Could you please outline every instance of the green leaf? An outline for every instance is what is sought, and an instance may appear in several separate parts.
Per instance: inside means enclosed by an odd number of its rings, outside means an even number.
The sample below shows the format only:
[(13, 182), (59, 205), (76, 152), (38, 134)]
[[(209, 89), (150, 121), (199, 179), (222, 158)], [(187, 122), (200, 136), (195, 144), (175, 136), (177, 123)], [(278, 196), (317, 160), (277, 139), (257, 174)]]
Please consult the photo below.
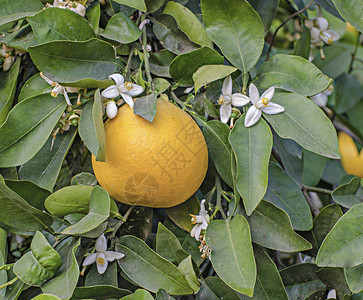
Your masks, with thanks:
[[(174, 59), (170, 65), (170, 73), (171, 77), (175, 80), (175, 84), (181, 86), (187, 86), (193, 84), (193, 74), (202, 66), (206, 65), (219, 64), (223, 65), (224, 58), (215, 51), (207, 47), (202, 47), (202, 48), (183, 54), (179, 55)], [(167, 2), (170, 3), (175, 3), (173, 2)]]
[(363, 228), (363, 203), (354, 206), (347, 211), (338, 221), (323, 241), (316, 258), (316, 262), (318, 266), (343, 267), (353, 267), (363, 263), (363, 253), (361, 250), (363, 247), (363, 234), (361, 229)]
[(169, 78), (171, 77), (169, 73), (169, 66), (172, 61), (176, 56), (176, 55), (169, 51), (165, 49), (159, 50), (161, 51), (151, 53), (150, 58), (150, 71), (151, 73), (161, 77), (165, 77)]
[(272, 0), (268, 1), (260, 0), (248, 0), (248, 1), (259, 15), (263, 23), (265, 33), (268, 33), (273, 20), (276, 16), (277, 10), (279, 4), (279, 0)]
[[(19, 171), (19, 176), (21, 180), (29, 180), (41, 187), (50, 191), (52, 191), (55, 185), (64, 160), (75, 138), (77, 130), (74, 126), (68, 131), (57, 135), (55, 140), (51, 135), (40, 151), (30, 160), (26, 163), (22, 165)], [(53, 140), (54, 141), (53, 148), (52, 146)]]
[(319, 182), (323, 174), (325, 167), (327, 159), (325, 157), (321, 156), (309, 151), (305, 150), (304, 151), (303, 153), (304, 157), (303, 161), (304, 165), (302, 179), (303, 184), (309, 186), (316, 186)]
[(311, 229), (313, 225), (312, 217), (309, 205), (303, 195), (299, 186), (279, 167), (274, 163), (271, 162), (269, 166), (269, 176), (267, 192), (263, 199), (275, 205), (286, 212), (290, 218), (293, 228), (296, 230), (306, 231)]
[(109, 20), (105, 29), (101, 35), (106, 38), (123, 44), (127, 44), (132, 42), (138, 39), (141, 34), (141, 30), (136, 26), (134, 22), (131, 21), (129, 17), (122, 12), (119, 12), (111, 17), (111, 19)]
[(64, 111), (66, 104), (64, 97), (60, 95), (55, 99), (48, 94), (43, 94), (25, 100), (17, 104), (10, 112), (6, 121), (0, 128), (0, 136), (2, 136), (0, 143), (0, 167), (18, 166), (28, 161), (39, 151), (46, 141)]
[(261, 55), (264, 44), (264, 33), (262, 21), (256, 12), (246, 0), (201, 0), (201, 7), (203, 14), (203, 19), (209, 38), (219, 47), (226, 58), (236, 67), (242, 71), (247, 72), (252, 69)]
[(341, 15), (345, 20), (351, 24), (358, 30), (363, 33), (362, 15), (363, 11), (363, 2), (362, 0), (352, 1), (346, 2), (348, 1), (340, 0), (333, 0), (333, 2)]
[(280, 274), (286, 289), (289, 299), (309, 299), (308, 297), (314, 294), (315, 292), (323, 290), (325, 293), (326, 287), (323, 283), (317, 276), (315, 272), (319, 269), (315, 264), (302, 263), (304, 264), (299, 264), (293, 265), (284, 269), (280, 271)]
[(0, 125), (3, 124), (12, 106), (15, 94), (21, 59), (17, 58), (10, 70), (6, 72), (0, 71), (0, 96), (1, 94), (0, 103)]
[(187, 257), (182, 261), (180, 263), (178, 267), (178, 269), (182, 272), (189, 284), (192, 289), (193, 289), (194, 293), (197, 293), (199, 291), (200, 287), (200, 285), (196, 274), (193, 268), (193, 263), (192, 258), (190, 255)]
[(310, 29), (308, 28), (304, 25), (302, 25), (302, 34), (298, 41), (297, 42), (294, 49), (293, 54), (294, 55), (300, 56), (308, 60), (310, 55), (311, 47), (311, 38)]
[[(6, 264), (7, 258), (7, 233), (4, 229), (0, 228), (0, 266), (2, 266)], [(1, 270), (0, 273), (0, 285), (1, 285), (5, 284), (8, 280), (8, 278), (6, 270)], [(4, 297), (6, 292), (6, 287), (0, 291), (0, 297)]]
[[(258, 246), (254, 246), (254, 253), (256, 261), (257, 269), (257, 276), (256, 285), (254, 290), (253, 299), (283, 299), (287, 300), (289, 299), (286, 292), (281, 278), (276, 266), (269, 256)], [(243, 296), (242, 299), (252, 299), (249, 297)]]
[(52, 217), (28, 204), (25, 200), (5, 185), (4, 179), (0, 175), (0, 204), (1, 208), (0, 213), (0, 219), (2, 223), (20, 230), (27, 231), (31, 231), (42, 230), (50, 226), (53, 221)]
[(347, 208), (350, 208), (357, 204), (359, 204), (363, 202), (363, 189), (360, 183), (361, 180), (357, 177), (353, 177), (350, 182), (342, 185), (335, 189), (332, 193), (332, 197), (335, 202)]
[(308, 250), (312, 248), (311, 244), (295, 232), (292, 227), (291, 222), (287, 214), (283, 210), (268, 202), (262, 201), (250, 217), (246, 217), (251, 229), (252, 240), (256, 243), (264, 247), (275, 250), (285, 252), (296, 252)]
[(203, 86), (216, 80), (224, 78), (236, 71), (237, 71), (237, 69), (231, 66), (223, 65), (207, 65), (200, 67), (193, 75), (193, 79), (195, 87), (195, 93)]
[(87, 299), (94, 298), (102, 300), (106, 300), (112, 298), (120, 298), (125, 296), (131, 294), (131, 292), (127, 290), (118, 288), (113, 286), (105, 285), (96, 285), (98, 286), (80, 287), (76, 287), (72, 296), (72, 299)]
[(152, 295), (147, 291), (142, 289), (137, 289), (134, 294), (133, 297), (134, 300), (152, 300), (154, 299)]
[(100, 93), (99, 89), (95, 92), (94, 101), (89, 102), (83, 109), (80, 117), (79, 126), (79, 132), (80, 136), (90, 151), (96, 158), (97, 161), (105, 161), (105, 149), (106, 145), (105, 134), (103, 119), (103, 115), (102, 102)]
[(97, 180), (95, 176), (92, 174), (87, 172), (83, 172), (74, 176), (71, 181), (71, 185), (79, 185), (94, 186), (97, 184)]
[(259, 88), (268, 88), (272, 86), (300, 94), (304, 96), (311, 96), (321, 92), (328, 88), (332, 81), (330, 78), (325, 75), (309, 61), (301, 57), (292, 55), (278, 54), (273, 56), (270, 60), (264, 63), (258, 70), (258, 77), (254, 80), (254, 84)]
[(100, 2), (97, 1), (97, 2), (92, 3), (87, 7), (86, 12), (84, 17), (90, 24), (95, 33), (98, 34), (99, 30), (99, 24), (101, 15)]
[(62, 231), (62, 234), (75, 235), (83, 234), (95, 228), (105, 221), (106, 221), (110, 214), (110, 198), (107, 192), (102, 188), (98, 186), (95, 186), (92, 191), (90, 200), (89, 205), (89, 210), (88, 214), (77, 223), (73, 225), (69, 226), (69, 227)]
[(22, 88), (18, 97), (18, 102), (20, 102), (27, 98), (33, 97), (37, 95), (46, 93), (50, 93), (53, 88), (53, 87), (46, 82), (40, 75), (40, 73), (36, 74), (26, 81)]
[(96, 36), (90, 24), (80, 15), (70, 10), (53, 7), (49, 7), (49, 8), (42, 10), (34, 16), (28, 18), (27, 20), (31, 26), (37, 39), (40, 43), (44, 43), (57, 40), (85, 41)]
[(236, 183), (237, 189), (241, 196), (248, 216), (251, 214), (263, 198), (267, 190), (268, 180), (268, 166), (272, 148), (272, 134), (270, 129), (266, 122), (262, 119), (254, 126), (247, 128), (243, 125), (245, 116), (241, 116), (237, 121), (229, 136), (229, 140), (232, 146), (236, 158), (237, 166), (237, 172)]
[(237, 292), (227, 285), (223, 280), (216, 276), (210, 276), (205, 279), (204, 283), (201, 287), (200, 292), (200, 299), (216, 300), (221, 299), (238, 300), (242, 299), (238, 296)]
[(345, 112), (355, 106), (360, 100), (363, 94), (363, 89), (361, 83), (353, 76), (349, 74), (344, 74), (335, 80), (336, 85), (335, 92), (335, 108), (336, 113), (341, 114)]
[(155, 241), (156, 247), (156, 252), (161, 256), (176, 265), (178, 265), (185, 259), (189, 256), (189, 255), (182, 247), (179, 241), (174, 234), (163, 225), (159, 222)]
[(15, 264), (13, 268), (13, 271), (20, 280), (29, 285), (39, 286), (54, 276), (62, 264), (62, 260), (59, 254), (52, 247), (41, 232), (37, 231), (31, 243), (30, 247), (31, 251), (22, 256)]
[(62, 300), (56, 296), (49, 294), (41, 294), (31, 299), (40, 300)]
[(152, 13), (156, 11), (162, 7), (165, 1), (166, 0), (145, 0), (146, 8), (147, 6), (147, 11), (148, 13)]
[(350, 289), (353, 293), (358, 293), (363, 290), (363, 263), (359, 265), (351, 268), (344, 268), (344, 270), (346, 281)]
[(77, 284), (80, 272), (77, 260), (75, 255), (78, 248), (80, 244), (80, 239), (74, 240), (70, 238), (64, 241), (64, 243), (60, 244), (57, 248), (63, 263), (56, 276), (56, 277), (42, 285), (41, 288), (44, 293), (48, 293), (57, 296), (62, 299), (70, 299)]
[(326, 236), (330, 231), (336, 223), (343, 215), (343, 213), (339, 205), (335, 204), (332, 204), (325, 207), (320, 211), (318, 215), (314, 220), (313, 227), (312, 231), (316, 240), (318, 246), (319, 248), (321, 244)]
[(342, 299), (344, 294), (348, 295), (352, 293), (351, 292), (345, 278), (344, 269), (342, 268), (337, 268), (325, 267), (327, 268), (322, 268), (317, 271), (316, 272), (317, 275), (322, 282), (328, 287), (333, 287), (335, 288), (337, 293), (336, 293), (338, 297)]
[(113, 82), (107, 78), (116, 71), (116, 61), (115, 50), (109, 43), (96, 39), (92, 39), (83, 42), (65, 41), (54, 41), (31, 47), (28, 50), (33, 61), (39, 70), (43, 72), (45, 76), (54, 81), (60, 83), (64, 86), (89, 87), (93, 88), (97, 87), (104, 88), (109, 86)]
[(42, 3), (38, 0), (0, 0), (0, 7), (2, 8), (0, 12), (0, 25), (8, 23), (36, 14), (39, 10), (43, 8)]
[[(276, 93), (272, 101), (279, 104), (285, 108), (285, 112), (274, 115), (270, 115), (264, 114), (264, 116), (280, 137), (292, 139), (306, 149), (310, 151), (326, 157), (339, 159), (340, 156), (336, 131), (330, 120), (319, 107), (310, 100), (297, 94), (291, 93)], [(305, 114), (301, 114), (301, 112), (305, 112)]]
[[(191, 294), (194, 292), (180, 270), (174, 265), (157, 254), (151, 249), (141, 240), (132, 236), (122, 236), (119, 240), (121, 244), (116, 244), (116, 250), (125, 254), (123, 259), (118, 261), (119, 265), (124, 273), (133, 281), (144, 288), (156, 293), (160, 289), (164, 289), (168, 294), (179, 295)], [(154, 280), (150, 280), (151, 277)]]
[(164, 48), (176, 54), (180, 54), (192, 51), (200, 47), (192, 42), (178, 27), (173, 17), (163, 14), (153, 21), (153, 30), (156, 36), (160, 41)]
[(213, 47), (213, 43), (211, 41), (208, 37), (205, 29), (197, 17), (186, 7), (179, 3), (173, 1), (169, 1), (165, 7), (163, 13), (166, 14), (171, 15), (176, 21), (180, 30), (184, 32), (189, 38), (193, 42), (202, 46)]
[(249, 226), (244, 217), (236, 215), (232, 220), (214, 220), (208, 225), (206, 233), (206, 244), (212, 248), (210, 259), (214, 269), (220, 278), (233, 289), (240, 293), (252, 296), (256, 278), (256, 265), (254, 259)]
[(91, 269), (88, 273), (85, 282), (85, 286), (109, 285), (112, 286), (116, 287), (118, 286), (118, 282), (117, 275), (118, 277), (117, 264), (115, 260), (114, 262), (110, 263), (107, 268), (105, 273), (103, 274), (99, 274), (97, 269), (97, 265), (95, 264), (92, 265)]
[(115, 2), (124, 5), (129, 6), (133, 8), (135, 8), (144, 12), (148, 11), (147, 10), (144, 0), (112, 0)]
[(25, 51), (27, 51), (28, 47), (33, 46), (39, 44), (29, 24), (28, 24), (21, 27), (13, 32), (7, 34), (1, 38), (0, 36), (0, 42), (4, 43), (8, 46), (11, 47)]
[(170, 86), (170, 84), (168, 80), (163, 78), (154, 78), (153, 80), (155, 91), (157, 95), (158, 96), (166, 91)]
[(145, 119), (150, 122), (153, 122), (154, 119), (157, 111), (157, 96), (155, 92), (153, 92), (153, 93), (144, 97), (140, 98), (139, 98), (135, 101), (134, 108), (134, 113), (138, 115), (139, 115)]
[(191, 223), (191, 219), (190, 214), (197, 215), (198, 215), (200, 208), (200, 204), (196, 196), (194, 195), (186, 201), (176, 206), (169, 208), (164, 209), (167, 214), (172, 221), (181, 228), (189, 232), (191, 231), (191, 229), (195, 226)]

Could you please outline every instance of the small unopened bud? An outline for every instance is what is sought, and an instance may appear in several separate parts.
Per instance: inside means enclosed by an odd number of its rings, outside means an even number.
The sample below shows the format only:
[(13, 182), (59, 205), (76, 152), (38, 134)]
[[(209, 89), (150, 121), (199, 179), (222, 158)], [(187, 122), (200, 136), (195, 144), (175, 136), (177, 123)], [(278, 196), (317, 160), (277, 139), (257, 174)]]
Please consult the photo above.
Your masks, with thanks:
[(116, 103), (113, 101), (109, 101), (107, 104), (106, 109), (106, 113), (109, 119), (113, 119), (117, 114), (118, 111)]

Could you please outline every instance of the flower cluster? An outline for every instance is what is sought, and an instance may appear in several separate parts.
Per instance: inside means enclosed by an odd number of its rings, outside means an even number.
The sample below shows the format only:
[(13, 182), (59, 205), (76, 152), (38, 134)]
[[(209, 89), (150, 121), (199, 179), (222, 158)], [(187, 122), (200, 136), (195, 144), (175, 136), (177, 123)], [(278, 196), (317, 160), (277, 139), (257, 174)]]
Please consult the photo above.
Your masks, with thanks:
[(84, 17), (86, 10), (85, 6), (75, 1), (68, 1), (58, 0), (54, 0), (53, 5), (52, 5), (48, 3), (46, 6), (47, 7), (56, 7), (70, 10)]
[(0, 59), (1, 57), (3, 71), (5, 72), (9, 70), (13, 64), (15, 60), (15, 55), (19, 54), (20, 55), (27, 53), (18, 49), (16, 49), (9, 47), (4, 44), (3, 43), (0, 52)]
[(267, 114), (277, 114), (283, 112), (284, 108), (278, 104), (271, 102), (271, 100), (274, 96), (275, 88), (273, 87), (270, 88), (263, 93), (261, 97), (257, 88), (253, 83), (250, 84), (249, 91), (249, 98), (245, 95), (238, 93), (232, 94), (232, 79), (230, 75), (224, 79), (222, 89), (222, 93), (218, 101), (221, 106), (220, 109), (220, 118), (223, 123), (227, 123), (231, 115), (232, 111), (232, 105), (239, 106), (243, 106), (251, 102), (252, 104), (248, 110), (246, 114), (245, 121), (245, 127), (250, 127), (257, 123), (261, 117), (262, 113), (263, 112)]
[(317, 18), (310, 20), (306, 20), (305, 23), (306, 27), (310, 28), (311, 34), (311, 46), (314, 47), (321, 47), (325, 44), (331, 45), (335, 40), (336, 42), (339, 38), (339, 34), (332, 30), (328, 30), (329, 26), (328, 22), (325, 18), (321, 17), (317, 17)]

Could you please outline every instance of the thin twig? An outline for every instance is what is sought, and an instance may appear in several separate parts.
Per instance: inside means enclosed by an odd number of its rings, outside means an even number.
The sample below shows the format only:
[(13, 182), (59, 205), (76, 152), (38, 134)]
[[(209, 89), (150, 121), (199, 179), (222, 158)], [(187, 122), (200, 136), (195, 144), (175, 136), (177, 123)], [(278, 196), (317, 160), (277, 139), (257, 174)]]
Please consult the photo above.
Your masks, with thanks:
[[(147, 38), (146, 27), (147, 23), (146, 22), (142, 29), (142, 45), (144, 57), (144, 62), (145, 70), (147, 78), (149, 85), (150, 86), (152, 91), (154, 91), (154, 86), (151, 75), (150, 71), (149, 60), (149, 56), (147, 48)], [(146, 15), (144, 14), (142, 17), (142, 21), (141, 23), (145, 22)]]
[(315, 187), (314, 187), (303, 185), (303, 188), (307, 190), (307, 191), (311, 191), (319, 193), (322, 193), (330, 195), (332, 194), (332, 191), (331, 190)]
[(125, 214), (122, 219), (120, 219), (118, 223), (112, 228), (113, 231), (110, 237), (110, 239), (114, 238), (117, 232), (123, 223), (124, 224), (126, 222), (130, 214), (134, 207), (135, 206), (130, 206), (128, 210)]
[(18, 280), (18, 277), (16, 277), (14, 278), (8, 282), (7, 282), (4, 284), (0, 286), (0, 290), (1, 290), (6, 287), (13, 284), (14, 283)]
[(125, 77), (126, 81), (129, 81), (130, 77), (131, 64), (133, 55), (134, 55), (134, 44), (132, 44), (128, 58), (127, 63), (125, 70)]
[(296, 12), (288, 17), (275, 31), (272, 38), (271, 43), (267, 52), (266, 59), (267, 62), (269, 60), (269, 56), (273, 45), (274, 40), (280, 28), (281, 28), (289, 21), (296, 16), (308, 9), (311, 4), (312, 4), (314, 0), (311, 0), (304, 8)]

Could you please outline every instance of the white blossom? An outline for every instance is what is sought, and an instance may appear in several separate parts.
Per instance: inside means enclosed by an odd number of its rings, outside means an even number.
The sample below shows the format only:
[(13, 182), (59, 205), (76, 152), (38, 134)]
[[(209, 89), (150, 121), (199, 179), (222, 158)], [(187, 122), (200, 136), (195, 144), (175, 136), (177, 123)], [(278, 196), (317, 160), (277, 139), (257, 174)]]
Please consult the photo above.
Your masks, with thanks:
[(331, 86), (323, 92), (318, 94), (311, 97), (310, 98), (314, 103), (321, 107), (325, 107), (328, 101), (328, 96), (330, 96), (332, 94), (333, 90), (333, 86)]
[(106, 105), (106, 113), (109, 119), (114, 119), (112, 118), (116, 117), (118, 110), (117, 106), (115, 102), (115, 101), (110, 100), (112, 101), (108, 101)]
[(191, 213), (191, 220), (192, 224), (195, 224), (190, 233), (193, 238), (194, 236), (197, 241), (200, 241), (200, 237), (201, 233), (202, 230), (206, 230), (207, 227), (209, 222), (210, 222), (210, 218), (208, 214), (208, 211), (205, 209), (204, 204), (206, 200), (204, 199), (201, 201), (199, 215), (192, 215)]
[(317, 17), (317, 18), (310, 20), (306, 20), (305, 24), (311, 31), (311, 43), (312, 47), (321, 47), (325, 44), (323, 43), (330, 45), (335, 41), (339, 39), (339, 35), (337, 32), (328, 29), (329, 27), (328, 21), (325, 18), (321, 17)]

